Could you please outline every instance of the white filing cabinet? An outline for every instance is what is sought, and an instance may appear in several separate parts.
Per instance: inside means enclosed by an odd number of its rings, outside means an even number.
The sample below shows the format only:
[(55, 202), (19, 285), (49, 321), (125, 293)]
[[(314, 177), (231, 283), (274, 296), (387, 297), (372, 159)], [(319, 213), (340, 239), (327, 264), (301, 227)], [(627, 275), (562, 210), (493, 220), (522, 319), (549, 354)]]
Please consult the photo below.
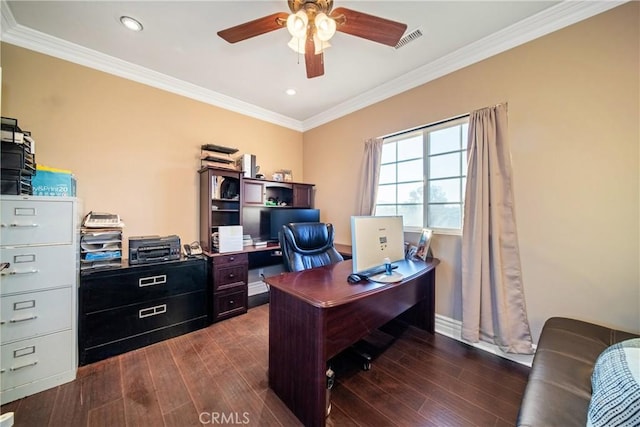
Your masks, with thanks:
[(0, 262), (10, 264), (0, 274), (0, 395), (2, 404), (39, 392), (75, 379), (77, 367), (77, 290), (79, 257), (78, 242), (79, 231), (76, 199), (68, 197), (14, 196), (3, 195), (0, 199)]

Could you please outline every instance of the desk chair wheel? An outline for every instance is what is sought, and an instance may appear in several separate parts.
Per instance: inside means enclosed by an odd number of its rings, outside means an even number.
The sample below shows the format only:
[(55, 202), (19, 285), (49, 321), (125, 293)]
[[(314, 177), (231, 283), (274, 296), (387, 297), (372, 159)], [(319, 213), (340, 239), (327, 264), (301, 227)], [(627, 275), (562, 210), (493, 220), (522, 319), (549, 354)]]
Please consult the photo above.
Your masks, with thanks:
[(363, 371), (368, 371), (371, 369), (372, 363), (371, 361), (372, 359), (370, 355), (366, 353), (362, 352), (359, 355), (364, 359), (362, 367)]

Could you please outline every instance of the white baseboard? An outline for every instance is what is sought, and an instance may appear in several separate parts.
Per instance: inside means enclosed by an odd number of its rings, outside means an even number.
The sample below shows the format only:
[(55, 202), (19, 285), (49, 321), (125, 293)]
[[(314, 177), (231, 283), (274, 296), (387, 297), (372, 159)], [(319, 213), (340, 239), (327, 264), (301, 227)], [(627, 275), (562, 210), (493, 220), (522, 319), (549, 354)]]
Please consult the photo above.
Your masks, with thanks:
[[(435, 325), (435, 331), (440, 334), (451, 338), (487, 352), (497, 355), (501, 357), (521, 364), (526, 366), (531, 367), (534, 355), (526, 355), (505, 353), (499, 349), (496, 345), (481, 341), (477, 343), (472, 343), (462, 339), (462, 322), (442, 315), (436, 314)], [(536, 347), (534, 344), (534, 350)]]

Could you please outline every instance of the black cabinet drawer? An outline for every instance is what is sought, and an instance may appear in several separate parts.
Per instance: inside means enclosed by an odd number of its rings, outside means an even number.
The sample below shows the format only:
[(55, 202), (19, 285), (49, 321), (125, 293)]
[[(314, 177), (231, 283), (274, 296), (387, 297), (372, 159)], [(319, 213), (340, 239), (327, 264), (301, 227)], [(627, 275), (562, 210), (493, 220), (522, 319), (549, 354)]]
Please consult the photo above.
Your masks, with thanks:
[(219, 320), (247, 312), (248, 300), (247, 286), (239, 286), (223, 292), (217, 293), (214, 296), (214, 320)]
[(90, 274), (82, 277), (80, 286), (82, 313), (90, 313), (115, 307), (138, 303), (185, 293), (203, 290), (206, 288), (206, 264), (204, 260), (193, 260), (174, 263), (167, 263), (121, 269), (107, 270)]
[(85, 314), (83, 320), (83, 347), (92, 347), (146, 332), (207, 315), (205, 290), (171, 297), (150, 300), (136, 304), (129, 305), (107, 310)]

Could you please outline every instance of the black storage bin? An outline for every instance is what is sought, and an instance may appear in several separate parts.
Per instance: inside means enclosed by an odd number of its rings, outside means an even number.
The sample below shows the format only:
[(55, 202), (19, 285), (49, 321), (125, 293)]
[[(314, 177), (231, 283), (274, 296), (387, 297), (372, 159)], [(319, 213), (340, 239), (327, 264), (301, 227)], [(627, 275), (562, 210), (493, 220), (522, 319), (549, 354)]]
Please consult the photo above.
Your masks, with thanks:
[(34, 155), (30, 153), (25, 145), (2, 141), (1, 146), (0, 168), (3, 170), (20, 170), (25, 174), (35, 174), (35, 164)]
[(33, 195), (32, 176), (23, 174), (21, 171), (2, 169), (1, 173), (0, 188), (0, 194), (13, 195)]
[(0, 173), (1, 179), (0, 194), (17, 195), (33, 195), (32, 177), (36, 172), (35, 156), (31, 153), (26, 145), (3, 141), (0, 143)]

